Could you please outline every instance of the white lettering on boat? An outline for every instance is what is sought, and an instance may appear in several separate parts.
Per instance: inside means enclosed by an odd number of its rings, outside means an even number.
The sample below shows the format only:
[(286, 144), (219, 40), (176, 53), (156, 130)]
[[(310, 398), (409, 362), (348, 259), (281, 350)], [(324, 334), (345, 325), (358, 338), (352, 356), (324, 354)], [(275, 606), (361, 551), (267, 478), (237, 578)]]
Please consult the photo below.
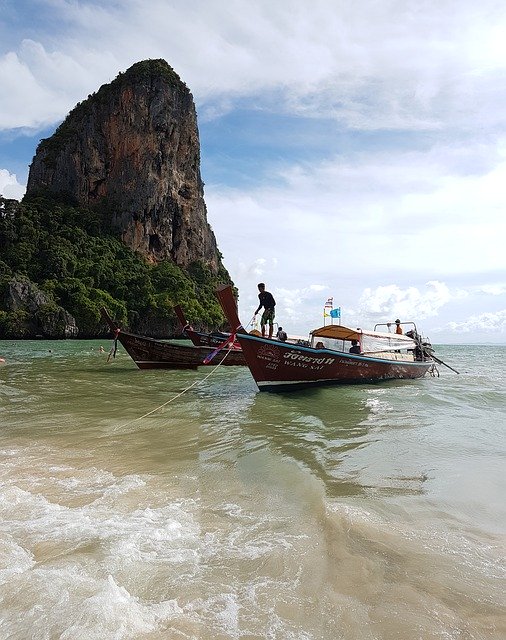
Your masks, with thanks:
[(289, 352), (284, 355), (285, 362), (287, 363), (290, 361), (296, 361), (302, 363), (313, 365), (325, 365), (330, 364), (335, 360), (332, 358), (318, 358), (297, 353), (293, 352)]

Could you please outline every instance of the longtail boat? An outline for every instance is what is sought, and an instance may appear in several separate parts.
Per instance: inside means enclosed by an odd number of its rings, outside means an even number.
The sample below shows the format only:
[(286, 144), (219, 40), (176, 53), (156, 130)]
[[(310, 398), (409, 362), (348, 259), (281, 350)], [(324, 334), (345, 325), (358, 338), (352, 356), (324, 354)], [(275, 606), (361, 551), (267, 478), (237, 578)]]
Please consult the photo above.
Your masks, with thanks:
[[(247, 333), (239, 320), (236, 303), (230, 285), (217, 289), (218, 298), (226, 317), (242, 348), (246, 362), (260, 391), (276, 392), (328, 385), (374, 382), (396, 379), (417, 379), (434, 370), (436, 358), (432, 354), (432, 347), (420, 337), (413, 322), (401, 323), (404, 328), (411, 327), (406, 335), (374, 330), (370, 331), (349, 328), (341, 325), (327, 325), (311, 331), (306, 345), (278, 341)], [(389, 329), (395, 323), (386, 323), (385, 327)], [(357, 343), (351, 353), (352, 341)]]
[[(187, 320), (181, 305), (174, 306), (174, 310), (179, 321), (184, 335), (196, 346), (210, 346), (215, 348), (224, 342), (231, 334), (217, 331), (208, 333), (196, 331)], [(233, 347), (240, 350), (240, 346), (236, 339), (233, 344)]]
[(114, 336), (114, 344), (109, 357), (115, 356), (117, 341), (121, 344), (135, 363), (139, 369), (195, 369), (200, 366), (221, 364), (229, 366), (244, 366), (246, 362), (241, 350), (234, 348), (230, 348), (223, 342), (216, 346), (199, 346), (185, 345), (151, 338), (135, 334), (122, 330), (113, 320), (106, 309), (102, 309), (102, 315)]

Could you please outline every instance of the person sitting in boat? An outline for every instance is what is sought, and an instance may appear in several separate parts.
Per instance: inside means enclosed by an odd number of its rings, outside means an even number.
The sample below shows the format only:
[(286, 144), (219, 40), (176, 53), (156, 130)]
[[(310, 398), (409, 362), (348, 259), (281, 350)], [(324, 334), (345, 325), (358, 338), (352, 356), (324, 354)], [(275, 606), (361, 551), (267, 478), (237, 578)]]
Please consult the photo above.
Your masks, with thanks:
[(279, 341), (281, 341), (285, 342), (287, 339), (287, 334), (283, 329), (281, 326), (278, 329), (277, 334), (276, 336)]
[(396, 326), (395, 333), (398, 334), (403, 334), (403, 328), (402, 330), (400, 319), (396, 319), (395, 322)]
[(263, 307), (264, 311), (261, 318), (261, 329), (262, 337), (265, 337), (265, 328), (266, 324), (269, 324), (269, 339), (272, 339), (273, 329), (273, 325), (275, 314), (275, 305), (276, 303), (271, 293), (265, 290), (265, 283), (258, 283), (259, 295), (259, 305), (254, 314), (256, 316), (260, 309)]
[(349, 350), (349, 353), (353, 353), (360, 354), (361, 352), (360, 347), (357, 340), (353, 340), (351, 341), (352, 345)]

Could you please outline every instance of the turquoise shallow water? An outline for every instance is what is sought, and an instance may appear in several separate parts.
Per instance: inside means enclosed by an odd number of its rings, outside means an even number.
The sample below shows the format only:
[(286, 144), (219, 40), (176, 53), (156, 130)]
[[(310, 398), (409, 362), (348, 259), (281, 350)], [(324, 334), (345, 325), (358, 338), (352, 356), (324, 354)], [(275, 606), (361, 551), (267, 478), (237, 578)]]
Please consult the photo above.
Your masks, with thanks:
[(504, 498), (506, 346), (442, 346), (436, 353), (460, 372), (459, 376), (440, 366), (440, 378), (315, 390), (283, 395), (259, 394), (246, 368), (225, 367), (184, 372), (138, 371), (123, 350), (111, 365), (98, 350), (100, 341), (0, 342), (0, 423), (0, 638), (28, 639), (219, 638), (375, 639), (410, 638), (500, 639), (506, 636), (505, 563), (506, 508)]

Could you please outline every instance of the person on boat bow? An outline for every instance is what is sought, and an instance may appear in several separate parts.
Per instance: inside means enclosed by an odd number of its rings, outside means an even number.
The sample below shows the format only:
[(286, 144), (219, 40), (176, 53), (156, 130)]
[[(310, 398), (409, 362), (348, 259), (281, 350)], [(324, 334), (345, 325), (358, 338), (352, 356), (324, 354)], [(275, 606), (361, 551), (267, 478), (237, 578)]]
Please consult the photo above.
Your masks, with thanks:
[(398, 334), (403, 334), (403, 328), (402, 330), (400, 319), (396, 319), (395, 322), (396, 326), (395, 333)]
[(272, 338), (275, 313), (275, 305), (276, 303), (271, 293), (265, 290), (265, 283), (258, 283), (259, 295), (259, 305), (254, 314), (256, 316), (263, 306), (264, 310), (261, 319), (261, 329), (262, 337), (265, 337), (265, 327), (268, 322), (269, 326), (269, 339)]

